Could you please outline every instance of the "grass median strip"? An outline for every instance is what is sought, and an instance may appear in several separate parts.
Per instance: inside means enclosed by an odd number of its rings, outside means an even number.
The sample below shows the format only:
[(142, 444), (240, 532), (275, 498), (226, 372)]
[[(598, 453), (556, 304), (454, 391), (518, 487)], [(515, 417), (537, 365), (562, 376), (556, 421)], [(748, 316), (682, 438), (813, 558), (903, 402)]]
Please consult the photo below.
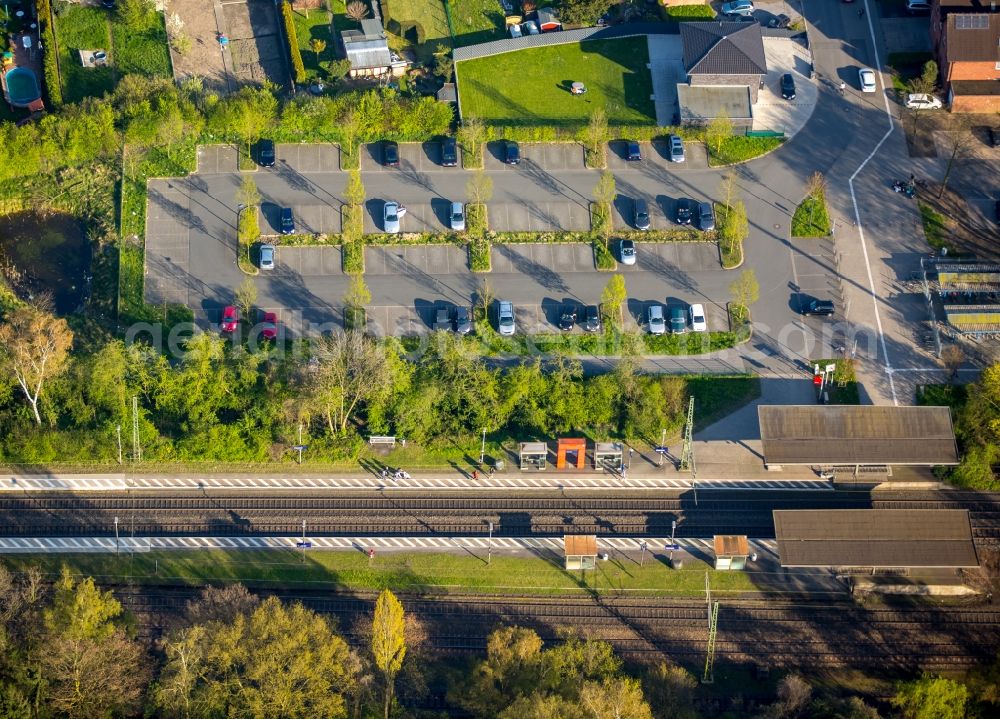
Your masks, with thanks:
[(370, 562), (365, 545), (353, 550), (336, 551), (256, 550), (157, 551), (130, 555), (69, 554), (65, 555), (12, 555), (5, 560), (15, 570), (37, 565), (47, 574), (56, 575), (64, 564), (75, 574), (93, 576), (98, 582), (196, 586), (216, 582), (242, 582), (252, 587), (305, 587), (374, 592), (386, 588), (399, 592), (571, 595), (630, 592), (651, 596), (703, 596), (707, 570), (714, 592), (748, 592), (760, 589), (746, 572), (714, 572), (707, 563), (687, 557), (682, 570), (668, 568), (662, 547), (651, 547), (640, 567), (638, 551), (627, 555), (613, 550), (609, 561), (600, 561), (595, 571), (565, 571), (557, 554), (542, 552), (543, 556), (510, 556), (510, 550), (494, 549), (491, 562), (487, 564), (487, 546), (453, 554), (424, 552), (377, 552)]

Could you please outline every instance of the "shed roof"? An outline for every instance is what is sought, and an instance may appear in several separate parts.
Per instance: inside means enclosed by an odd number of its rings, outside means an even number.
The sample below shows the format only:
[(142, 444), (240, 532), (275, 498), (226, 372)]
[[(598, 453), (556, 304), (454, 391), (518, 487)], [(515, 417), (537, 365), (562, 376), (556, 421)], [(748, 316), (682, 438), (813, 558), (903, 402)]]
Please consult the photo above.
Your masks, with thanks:
[(593, 556), (597, 555), (596, 535), (565, 535), (564, 540), (565, 556)]
[(974, 567), (979, 566), (967, 510), (773, 510), (773, 516), (781, 566), (792, 567)]
[(747, 556), (749, 553), (749, 545), (747, 536), (743, 535), (714, 535), (714, 549), (716, 557), (723, 556)]
[(547, 444), (544, 442), (522, 442), (520, 445), (520, 452), (547, 452)]
[(737, 75), (767, 74), (767, 66), (759, 22), (717, 22), (685, 22), (680, 24), (680, 30), (684, 66), (688, 74)]
[(758, 413), (765, 464), (787, 464), (824, 465), (831, 464), (942, 465), (958, 463), (958, 453), (949, 407), (844, 406), (807, 405), (803, 406), (759, 406)]

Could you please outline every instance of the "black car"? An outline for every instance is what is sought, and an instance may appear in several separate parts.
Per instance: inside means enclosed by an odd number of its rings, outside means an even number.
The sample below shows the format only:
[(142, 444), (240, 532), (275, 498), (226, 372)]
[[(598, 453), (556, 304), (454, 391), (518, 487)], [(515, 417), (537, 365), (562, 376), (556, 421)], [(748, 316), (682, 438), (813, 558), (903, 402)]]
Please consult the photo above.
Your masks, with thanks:
[(781, 87), (782, 97), (787, 100), (794, 100), (796, 96), (796, 90), (793, 76), (789, 73), (782, 74), (781, 83)]
[(576, 323), (577, 317), (577, 308), (572, 305), (566, 305), (561, 309), (558, 324), (560, 330), (569, 331), (573, 329)]
[(696, 204), (692, 199), (686, 198), (680, 198), (677, 202), (675, 220), (677, 224), (688, 225), (692, 224), (692, 219)]
[(399, 155), (398, 144), (393, 141), (386, 141), (383, 145), (383, 165), (389, 167), (398, 167), (399, 163)]
[(668, 308), (668, 329), (671, 334), (681, 334), (687, 332), (688, 327), (687, 318), (687, 311), (685, 307), (678, 305), (673, 305)]
[(650, 218), (646, 199), (639, 198), (634, 201), (634, 208), (633, 223), (635, 228), (639, 230), (648, 230), (650, 227)]
[(454, 326), (455, 332), (461, 335), (465, 335), (470, 333), (472, 329), (472, 325), (469, 310), (465, 307), (456, 307), (453, 314), (454, 320)]
[(584, 313), (584, 319), (582, 327), (585, 331), (592, 332), (599, 332), (601, 329), (601, 320), (599, 307), (595, 305), (590, 305), (585, 308)]
[(455, 138), (451, 137), (446, 137), (442, 140), (441, 147), (441, 164), (445, 167), (455, 167), (457, 164), (457, 144)]
[(780, 14), (772, 17), (768, 21), (767, 26), (770, 28), (783, 29), (788, 28), (791, 21), (790, 17), (785, 14)]
[(262, 139), (257, 144), (257, 160), (259, 165), (263, 167), (273, 167), (275, 164), (275, 146), (273, 141), (269, 139)]
[(282, 234), (290, 235), (295, 233), (295, 227), (292, 208), (286, 207), (282, 207), (280, 215), (280, 230)]
[(520, 161), (520, 152), (518, 143), (515, 141), (506, 141), (505, 146), (505, 151), (504, 160), (506, 164), (513, 165), (518, 165)]
[(811, 298), (804, 301), (802, 306), (801, 313), (807, 316), (833, 316), (835, 309), (834, 301)]
[(627, 144), (627, 152), (626, 157), (627, 161), (641, 161), (641, 150), (639, 142), (633, 141), (629, 141)]
[(451, 330), (452, 324), (450, 314), (448, 308), (438, 308), (435, 312), (435, 319), (433, 325), (433, 329), (436, 331), (446, 331)]

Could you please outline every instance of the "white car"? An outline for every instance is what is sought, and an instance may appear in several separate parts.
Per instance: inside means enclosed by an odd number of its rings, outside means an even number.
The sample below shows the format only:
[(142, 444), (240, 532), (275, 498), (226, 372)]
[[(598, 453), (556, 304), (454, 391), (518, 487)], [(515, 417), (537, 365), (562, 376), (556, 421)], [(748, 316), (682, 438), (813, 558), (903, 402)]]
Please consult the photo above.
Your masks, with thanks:
[(867, 93), (875, 93), (877, 89), (876, 79), (874, 71), (868, 68), (860, 68), (858, 72), (861, 91)]
[(450, 218), (450, 226), (453, 231), (460, 232), (466, 230), (466, 223), (463, 204), (460, 202), (452, 202), (449, 216)]
[(750, 17), (755, 9), (752, 0), (732, 0), (734, 1), (722, 3), (721, 9), (722, 15), (735, 16), (739, 16)]
[(651, 335), (663, 335), (666, 331), (666, 325), (663, 306), (658, 304), (653, 304), (648, 309), (648, 330)]
[(695, 332), (706, 332), (708, 328), (705, 316), (704, 308), (702, 304), (692, 304), (689, 308), (691, 329)]
[(507, 301), (500, 301), (498, 305), (498, 330), (500, 335), (505, 336), (511, 336), (515, 334), (516, 328), (513, 302)]
[(941, 109), (943, 105), (942, 101), (938, 98), (929, 94), (908, 94), (905, 103), (906, 108), (911, 109), (924, 110)]
[(384, 203), (383, 221), (383, 228), (386, 233), (399, 233), (401, 229), (401, 224), (400, 219), (405, 213), (405, 208), (403, 208), (396, 202), (392, 201), (388, 201)]

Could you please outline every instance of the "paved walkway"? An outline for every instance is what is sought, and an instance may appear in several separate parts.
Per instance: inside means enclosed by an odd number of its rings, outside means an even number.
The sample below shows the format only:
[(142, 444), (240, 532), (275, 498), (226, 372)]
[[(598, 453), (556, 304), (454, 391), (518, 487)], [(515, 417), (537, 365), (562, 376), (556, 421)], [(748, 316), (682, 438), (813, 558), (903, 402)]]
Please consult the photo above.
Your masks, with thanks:
[(648, 35), (647, 40), (653, 86), (653, 96), (658, 127), (672, 126), (679, 112), (676, 86), (678, 82), (684, 80), (686, 76), (683, 66), (681, 46), (679, 35)]

